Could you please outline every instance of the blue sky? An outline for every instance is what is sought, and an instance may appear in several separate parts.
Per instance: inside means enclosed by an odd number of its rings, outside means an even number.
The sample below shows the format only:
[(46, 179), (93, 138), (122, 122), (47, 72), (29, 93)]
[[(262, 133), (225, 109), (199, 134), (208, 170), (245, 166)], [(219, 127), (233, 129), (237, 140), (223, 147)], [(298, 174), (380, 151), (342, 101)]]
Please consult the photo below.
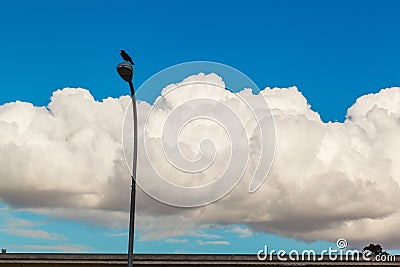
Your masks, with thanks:
[(1, 24), (2, 40), (0, 53), (3, 92), (0, 102), (4, 103), (18, 99), (44, 105), (54, 89), (69, 86), (79, 86), (90, 89), (97, 99), (125, 94), (124, 88), (115, 77), (114, 68), (119, 59), (118, 50), (125, 49), (131, 53), (137, 63), (135, 82), (139, 85), (152, 75), (166, 67), (179, 63), (196, 60), (216, 61), (235, 67), (248, 75), (260, 88), (277, 86), (281, 87), (295, 85), (305, 94), (310, 103), (322, 116), (324, 120), (343, 120), (347, 109), (360, 95), (398, 84), (397, 65), (400, 55), (397, 46), (400, 37), (397, 33), (399, 24), (396, 15), (399, 3), (395, 1), (325, 1), (318, 3), (311, 1), (250, 1), (232, 4), (228, 1), (206, 1), (188, 4), (159, 1), (136, 2), (132, 1), (117, 1), (111, 4), (106, 1), (61, 1), (56, 3), (51, 1), (30, 1), (15, 3), (5, 0), (1, 5)]
[[(47, 106), (53, 91), (66, 87), (80, 87), (89, 89), (95, 98), (100, 100), (109, 96), (116, 97), (128, 94), (128, 89), (116, 74), (115, 67), (120, 61), (119, 49), (128, 50), (135, 62), (135, 81), (136, 87), (162, 69), (180, 63), (199, 60), (220, 62), (236, 68), (249, 76), (260, 88), (297, 86), (324, 121), (344, 121), (347, 110), (359, 96), (377, 92), (383, 88), (400, 85), (399, 64), (400, 23), (398, 19), (399, 1), (346, 1), (342, 0), (328, 1), (203, 1), (192, 2), (176, 1), (103, 1), (99, 0), (75, 1), (0, 1), (0, 83), (1, 89), (0, 104), (21, 100), (40, 106)], [(31, 222), (35, 229), (58, 234), (45, 238), (24, 238), (17, 234), (0, 232), (0, 246), (6, 246), (12, 251), (31, 250), (23, 244), (37, 244), (36, 250), (47, 251), (39, 245), (60, 245), (59, 236), (63, 245), (80, 246), (83, 251), (113, 252), (125, 253), (127, 241), (123, 229), (110, 229), (59, 219), (8, 207), (7, 203), (2, 203), (0, 222), (1, 227), (10, 223), (9, 217)], [(326, 248), (333, 243), (322, 242), (310, 243), (263, 233), (247, 238), (241, 238), (229, 230), (237, 226), (247, 228), (241, 224), (205, 230), (207, 234), (222, 236), (231, 244), (208, 246), (200, 245), (193, 236), (181, 236), (182, 243), (160, 241), (141, 241), (139, 236), (135, 248), (137, 252), (183, 252), (198, 253), (202, 252), (221, 253), (237, 252), (252, 253), (267, 242), (278, 248)], [(153, 92), (143, 96), (145, 100), (154, 100)]]

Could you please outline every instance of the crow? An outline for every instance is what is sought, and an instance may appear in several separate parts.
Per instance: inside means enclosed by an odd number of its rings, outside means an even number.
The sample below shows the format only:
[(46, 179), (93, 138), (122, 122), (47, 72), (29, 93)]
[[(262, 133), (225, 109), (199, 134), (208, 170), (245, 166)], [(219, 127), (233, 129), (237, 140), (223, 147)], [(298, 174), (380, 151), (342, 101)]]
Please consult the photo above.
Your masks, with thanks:
[(131, 57), (123, 50), (120, 50), (120, 54), (123, 59), (124, 60), (128, 62), (133, 65), (134, 65), (134, 64)]

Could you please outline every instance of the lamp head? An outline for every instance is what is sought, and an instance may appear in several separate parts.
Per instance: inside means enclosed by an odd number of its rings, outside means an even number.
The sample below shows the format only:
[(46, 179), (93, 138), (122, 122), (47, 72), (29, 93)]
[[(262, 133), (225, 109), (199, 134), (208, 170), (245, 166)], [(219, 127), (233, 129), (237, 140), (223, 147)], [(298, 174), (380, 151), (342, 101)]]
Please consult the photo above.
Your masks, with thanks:
[(133, 74), (133, 69), (132, 65), (126, 62), (123, 62), (117, 65), (117, 71), (121, 78), (127, 82), (132, 82)]

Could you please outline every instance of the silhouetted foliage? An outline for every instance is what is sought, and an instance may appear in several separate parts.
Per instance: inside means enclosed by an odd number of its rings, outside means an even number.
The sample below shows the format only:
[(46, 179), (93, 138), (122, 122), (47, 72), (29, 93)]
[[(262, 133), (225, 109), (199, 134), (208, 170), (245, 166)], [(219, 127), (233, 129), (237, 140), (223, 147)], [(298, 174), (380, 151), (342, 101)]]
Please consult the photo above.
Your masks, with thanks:
[(383, 251), (382, 246), (379, 244), (368, 244), (370, 245), (363, 248), (363, 252), (370, 251), (374, 256), (381, 255), (389, 255), (389, 253), (385, 251)]

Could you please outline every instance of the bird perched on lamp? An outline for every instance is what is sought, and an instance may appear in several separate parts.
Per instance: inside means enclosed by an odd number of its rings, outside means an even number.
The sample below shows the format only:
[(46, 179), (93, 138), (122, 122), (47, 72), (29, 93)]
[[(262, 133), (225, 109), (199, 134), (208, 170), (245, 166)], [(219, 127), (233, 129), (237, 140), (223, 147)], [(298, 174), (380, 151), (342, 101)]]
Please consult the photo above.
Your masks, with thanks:
[(124, 50), (120, 50), (120, 54), (123, 59), (124, 60), (128, 62), (133, 65), (134, 65), (134, 63), (132, 59)]

